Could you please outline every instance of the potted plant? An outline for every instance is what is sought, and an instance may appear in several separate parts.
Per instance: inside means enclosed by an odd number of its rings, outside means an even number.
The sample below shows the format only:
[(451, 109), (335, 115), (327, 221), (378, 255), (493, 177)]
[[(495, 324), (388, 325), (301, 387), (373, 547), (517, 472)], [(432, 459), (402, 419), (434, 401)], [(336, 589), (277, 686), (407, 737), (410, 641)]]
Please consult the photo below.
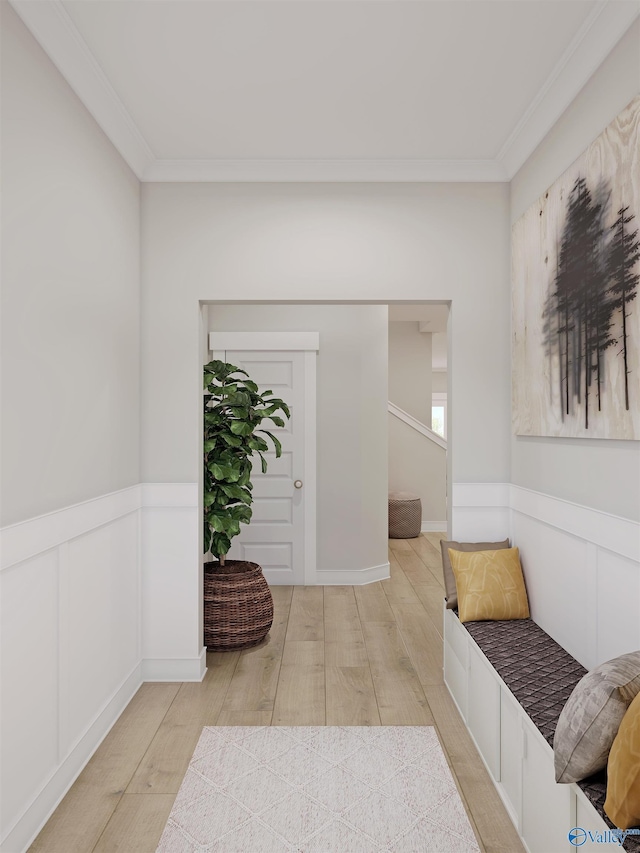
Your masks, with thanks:
[[(261, 392), (245, 371), (229, 363), (213, 360), (204, 366), (204, 465), (203, 488), (204, 524), (204, 642), (211, 651), (245, 648), (259, 643), (269, 631), (273, 617), (273, 600), (260, 566), (252, 562), (226, 559), (233, 538), (240, 533), (240, 524), (250, 522), (252, 514), (252, 461), (259, 457), (262, 473), (266, 472), (268, 464), (263, 454), (269, 450), (269, 440), (279, 458), (282, 446), (276, 436), (262, 425), (265, 420), (280, 428), (285, 423), (281, 415), (290, 418), (289, 407), (270, 390)], [(206, 560), (209, 552), (217, 559)]]

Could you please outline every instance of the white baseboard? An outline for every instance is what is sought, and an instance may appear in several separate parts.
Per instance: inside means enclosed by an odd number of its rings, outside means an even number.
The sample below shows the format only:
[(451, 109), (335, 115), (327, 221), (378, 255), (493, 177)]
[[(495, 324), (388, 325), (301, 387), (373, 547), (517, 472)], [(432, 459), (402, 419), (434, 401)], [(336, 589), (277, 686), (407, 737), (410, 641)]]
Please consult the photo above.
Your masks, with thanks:
[(0, 846), (0, 853), (16, 853), (27, 849), (77, 778), (139, 688), (142, 682), (140, 665), (139, 663), (112, 696), (91, 724), (75, 744), (65, 759), (45, 782), (28, 807), (8, 831)]
[(388, 562), (380, 565), (362, 569), (318, 570), (316, 574), (317, 576), (316, 585), (328, 585), (332, 586), (351, 585), (364, 585), (389, 578), (390, 576), (390, 565)]
[(446, 520), (442, 521), (425, 521), (424, 519), (421, 523), (421, 532), (447, 532), (447, 524)]
[(147, 682), (201, 682), (206, 674), (206, 647), (203, 647), (199, 657), (193, 658), (143, 659), (142, 664), (142, 681)]

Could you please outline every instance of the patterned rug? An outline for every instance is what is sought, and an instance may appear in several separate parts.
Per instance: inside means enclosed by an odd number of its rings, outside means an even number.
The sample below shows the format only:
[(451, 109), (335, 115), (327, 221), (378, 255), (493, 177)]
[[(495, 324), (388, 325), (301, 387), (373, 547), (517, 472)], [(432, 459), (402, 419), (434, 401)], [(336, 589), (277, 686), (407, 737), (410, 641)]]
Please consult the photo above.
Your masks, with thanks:
[(207, 851), (226, 853), (372, 853), (378, 851), (401, 853), (469, 853), (480, 850), (433, 727), (208, 727), (203, 730), (159, 844), (156, 853), (193, 853)]

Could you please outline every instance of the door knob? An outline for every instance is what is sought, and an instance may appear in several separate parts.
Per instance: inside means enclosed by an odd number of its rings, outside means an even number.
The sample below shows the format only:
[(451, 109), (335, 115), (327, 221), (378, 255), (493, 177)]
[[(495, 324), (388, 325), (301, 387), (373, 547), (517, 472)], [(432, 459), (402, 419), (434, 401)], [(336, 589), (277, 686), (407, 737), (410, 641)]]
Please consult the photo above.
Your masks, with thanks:
[(301, 489), (303, 485), (303, 482), (299, 479), (294, 481), (294, 487), (297, 489)]

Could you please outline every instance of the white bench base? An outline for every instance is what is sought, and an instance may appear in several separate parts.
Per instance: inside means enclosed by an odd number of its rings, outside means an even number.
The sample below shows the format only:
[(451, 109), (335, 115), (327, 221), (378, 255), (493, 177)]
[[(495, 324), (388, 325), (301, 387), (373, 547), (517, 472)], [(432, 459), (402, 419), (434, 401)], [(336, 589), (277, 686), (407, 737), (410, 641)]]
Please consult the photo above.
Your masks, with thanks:
[[(577, 785), (556, 784), (554, 772), (553, 751), (476, 643), (451, 610), (444, 609), (444, 680), (465, 722), (512, 821), (529, 853), (566, 853), (578, 849), (582, 851), (603, 850), (602, 840), (611, 830)], [(578, 848), (568, 841), (568, 832), (577, 825), (592, 835)]]

